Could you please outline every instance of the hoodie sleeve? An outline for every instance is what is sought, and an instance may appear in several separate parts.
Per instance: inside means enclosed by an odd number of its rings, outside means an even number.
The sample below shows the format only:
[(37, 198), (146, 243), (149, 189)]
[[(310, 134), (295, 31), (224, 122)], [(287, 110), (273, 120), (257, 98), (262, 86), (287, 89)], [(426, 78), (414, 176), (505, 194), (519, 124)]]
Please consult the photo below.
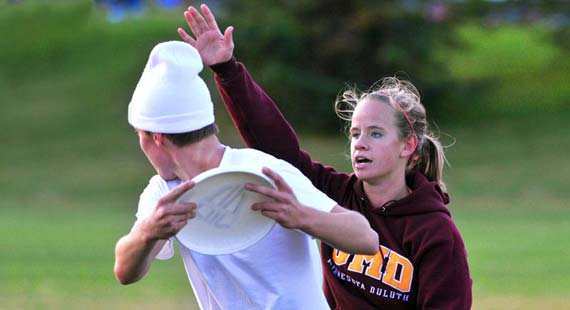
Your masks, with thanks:
[(470, 277), (465, 247), (458, 230), (450, 218), (446, 215), (442, 215), (440, 223), (431, 222), (429, 232), (425, 233), (423, 240), (420, 244), (420, 249), (417, 253), (421, 256), (417, 258), (419, 278), (417, 303), (418, 301), (418, 309), (427, 310), (470, 310), (472, 303), (472, 281)]
[(283, 159), (297, 166), (299, 161), (300, 146), (295, 131), (286, 120), (276, 105), (270, 97), (251, 77), (244, 65), (233, 59), (225, 63), (212, 66), (215, 76), (216, 85), (226, 108), (246, 145)]
[(339, 192), (338, 187), (339, 182), (347, 183), (349, 177), (345, 174), (337, 172), (334, 168), (313, 161), (308, 153), (301, 149), (296, 133), (271, 98), (251, 77), (244, 65), (233, 58), (230, 61), (210, 67), (215, 72), (215, 82), (225, 106), (241, 136), (247, 146), (257, 149), (289, 162), (307, 176), (316, 187), (338, 202), (334, 194)]

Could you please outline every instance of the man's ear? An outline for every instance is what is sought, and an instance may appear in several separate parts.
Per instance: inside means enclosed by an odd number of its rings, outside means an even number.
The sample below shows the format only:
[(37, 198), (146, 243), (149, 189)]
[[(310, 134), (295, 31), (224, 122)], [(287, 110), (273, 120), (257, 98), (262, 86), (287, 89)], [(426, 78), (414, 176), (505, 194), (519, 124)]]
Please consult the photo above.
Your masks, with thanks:
[(415, 134), (411, 134), (413, 135), (408, 136), (405, 141), (400, 155), (403, 157), (407, 157), (412, 155), (415, 152), (418, 145), (418, 138)]
[(164, 144), (164, 140), (165, 138), (163, 134), (159, 133), (152, 133), (152, 138), (154, 143), (158, 146), (162, 146)]

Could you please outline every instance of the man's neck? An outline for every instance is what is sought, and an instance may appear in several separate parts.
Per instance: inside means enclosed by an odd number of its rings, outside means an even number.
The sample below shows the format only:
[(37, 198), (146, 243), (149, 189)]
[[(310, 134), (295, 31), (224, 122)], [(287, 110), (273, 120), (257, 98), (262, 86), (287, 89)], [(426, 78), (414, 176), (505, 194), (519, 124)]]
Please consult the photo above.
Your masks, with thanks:
[(221, 144), (217, 136), (213, 135), (200, 141), (184, 147), (176, 148), (173, 153), (173, 158), (175, 162), (177, 170), (176, 173), (179, 178), (183, 180), (188, 180), (193, 178), (197, 175), (210, 169), (217, 168), (220, 164), (225, 150), (225, 146)]

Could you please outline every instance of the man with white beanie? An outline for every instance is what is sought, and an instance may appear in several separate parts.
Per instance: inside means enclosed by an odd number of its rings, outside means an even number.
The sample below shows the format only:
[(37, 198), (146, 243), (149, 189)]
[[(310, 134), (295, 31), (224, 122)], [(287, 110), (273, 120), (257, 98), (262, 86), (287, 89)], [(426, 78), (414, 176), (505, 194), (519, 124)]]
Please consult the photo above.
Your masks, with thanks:
[(176, 201), (182, 194), (196, 186), (192, 179), (199, 174), (214, 168), (248, 165), (261, 171), (275, 183), (276, 189), (248, 184), (247, 189), (267, 196), (274, 200), (270, 203), (254, 204), (252, 208), (273, 219), (278, 223), (264, 238), (251, 246), (231, 254), (217, 255), (205, 255), (178, 244), (188, 276), (200, 307), (206, 309), (329, 309), (321, 289), (322, 276), (318, 248), (313, 236), (345, 252), (375, 255), (379, 238), (362, 215), (339, 207), (336, 203), (320, 192), (293, 166), (264, 153), (251, 149), (234, 149), (224, 145), (218, 140), (212, 101), (207, 86), (199, 75), (203, 67), (199, 53), (189, 44), (177, 41), (159, 43), (152, 51), (128, 108), (128, 120), (138, 133), (141, 148), (157, 172), (140, 196), (136, 221), (128, 234), (120, 239), (116, 246), (115, 275), (121, 284), (130, 284), (142, 279), (149, 270), (154, 258), (167, 259), (174, 255), (173, 245), (178, 232), (196, 216), (197, 205), (193, 202), (181, 203)]

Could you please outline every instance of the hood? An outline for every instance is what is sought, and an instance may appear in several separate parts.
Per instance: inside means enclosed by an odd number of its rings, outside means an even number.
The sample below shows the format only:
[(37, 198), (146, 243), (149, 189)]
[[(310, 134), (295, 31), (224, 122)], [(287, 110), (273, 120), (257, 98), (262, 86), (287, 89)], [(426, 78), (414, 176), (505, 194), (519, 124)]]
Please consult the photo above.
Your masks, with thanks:
[[(416, 215), (434, 212), (442, 212), (450, 216), (450, 213), (446, 206), (450, 201), (449, 195), (443, 191), (437, 182), (429, 181), (426, 176), (417, 171), (412, 180), (408, 185), (412, 192), (407, 196), (399, 200), (388, 201), (381, 207), (375, 209), (384, 216), (397, 216)], [(357, 192), (368, 200), (368, 198), (364, 192), (362, 181), (358, 180), (355, 187)]]

